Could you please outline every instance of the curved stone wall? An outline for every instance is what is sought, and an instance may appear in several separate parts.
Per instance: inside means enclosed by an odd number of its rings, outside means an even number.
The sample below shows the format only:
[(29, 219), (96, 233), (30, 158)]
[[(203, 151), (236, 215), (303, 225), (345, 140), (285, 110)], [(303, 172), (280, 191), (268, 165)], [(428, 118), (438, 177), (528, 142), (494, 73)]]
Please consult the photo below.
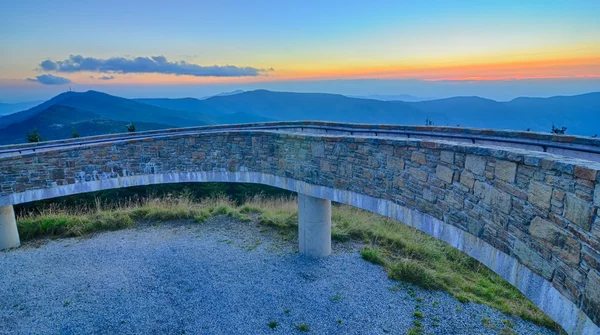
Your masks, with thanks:
[(477, 259), (517, 287), (571, 334), (598, 334), (600, 321), (600, 223), (597, 213), (600, 202), (599, 163), (591, 162), (516, 149), (488, 148), (440, 141), (290, 134), (261, 131), (236, 131), (238, 132), (193, 134), (102, 143), (0, 158), (0, 206), (102, 189), (152, 184), (193, 181), (236, 181), (260, 183), (284, 188), (313, 196), (349, 204), (394, 218), (447, 242)]

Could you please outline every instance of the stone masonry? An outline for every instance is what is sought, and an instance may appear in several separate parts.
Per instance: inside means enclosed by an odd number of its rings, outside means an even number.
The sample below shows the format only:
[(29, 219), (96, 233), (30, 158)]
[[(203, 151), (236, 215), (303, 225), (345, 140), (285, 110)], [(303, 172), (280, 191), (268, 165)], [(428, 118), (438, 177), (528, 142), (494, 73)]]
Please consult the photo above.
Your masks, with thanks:
[(519, 260), (522, 264), (548, 281), (565, 297), (584, 312), (596, 325), (600, 325), (600, 221), (598, 210), (600, 206), (600, 164), (591, 162), (516, 149), (486, 148), (440, 141), (290, 134), (261, 131), (237, 131), (233, 132), (184, 135), (107, 143), (0, 158), (0, 205), (8, 205), (12, 195), (39, 189), (50, 189), (72, 184), (137, 175), (149, 175), (170, 172), (222, 171), (255, 171), (380, 198), (417, 210), (480, 238), (497, 249)]

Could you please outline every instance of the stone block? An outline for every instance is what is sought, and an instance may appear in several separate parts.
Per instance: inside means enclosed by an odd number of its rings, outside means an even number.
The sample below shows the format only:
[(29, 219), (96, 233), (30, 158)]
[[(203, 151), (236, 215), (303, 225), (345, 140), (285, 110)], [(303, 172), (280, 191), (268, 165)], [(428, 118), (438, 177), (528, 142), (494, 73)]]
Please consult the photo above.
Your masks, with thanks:
[(594, 205), (598, 207), (600, 207), (600, 184), (598, 184), (595, 186), (594, 195)]
[(596, 179), (597, 174), (597, 170), (592, 169), (581, 166), (575, 166), (574, 171), (574, 173), (575, 177), (580, 178), (591, 181), (595, 181)]
[(590, 203), (578, 197), (574, 194), (568, 193), (565, 200), (565, 218), (589, 232), (592, 220), (593, 214), (593, 209)]
[(582, 309), (591, 320), (597, 324), (600, 324), (600, 277), (596, 271), (590, 270), (587, 276), (586, 285), (582, 305)]
[(486, 164), (486, 160), (484, 157), (476, 155), (467, 155), (466, 157), (465, 164), (465, 168), (469, 171), (477, 175), (483, 175), (485, 170)]
[(449, 184), (451, 184), (453, 180), (454, 172), (453, 170), (445, 166), (441, 165), (437, 165), (436, 172), (436, 177), (441, 180)]
[(528, 201), (537, 206), (543, 209), (550, 209), (550, 201), (552, 194), (552, 187), (543, 184), (539, 182), (531, 181), (529, 185), (528, 192)]
[(65, 173), (64, 169), (53, 169), (51, 170), (50, 171), (50, 178), (54, 180), (60, 179), (64, 179), (65, 177)]
[(411, 167), (410, 170), (410, 176), (416, 179), (421, 181), (426, 182), (428, 178), (428, 173), (418, 168), (415, 168)]
[(466, 171), (462, 171), (461, 175), (460, 176), (460, 183), (471, 189), (472, 188), (473, 188), (475, 180), (474, 179), (474, 175), (470, 172)]
[(489, 205), (491, 202), (491, 191), (492, 187), (489, 185), (483, 182), (477, 181), (475, 181), (474, 186), (474, 195), (479, 198), (480, 198), (482, 202)]
[(425, 154), (422, 153), (417, 151), (414, 151), (411, 155), (411, 161), (422, 165), (426, 164), (426, 158)]
[(543, 258), (543, 257), (533, 250), (520, 240), (516, 240), (514, 245), (513, 252), (518, 259), (527, 267), (533, 271), (537, 273), (543, 277), (548, 280), (552, 279), (554, 269), (550, 262)]
[(504, 213), (509, 214), (511, 209), (511, 196), (505, 192), (502, 191), (495, 188), (491, 188), (491, 204), (493, 208), (498, 210)]
[(500, 160), (496, 162), (495, 169), (495, 177), (501, 180), (511, 183), (515, 181), (517, 167), (516, 163), (507, 161)]
[(400, 171), (404, 170), (404, 160), (398, 157), (393, 156), (389, 156), (387, 157), (386, 166), (387, 168), (393, 170)]
[(441, 161), (450, 164), (454, 164), (454, 152), (448, 151), (441, 151), (440, 158)]
[(535, 217), (531, 223), (529, 229), (532, 236), (561, 259), (572, 266), (576, 266), (579, 264), (580, 256), (580, 250), (581, 246), (579, 242), (578, 242), (566, 232), (554, 224), (539, 217)]

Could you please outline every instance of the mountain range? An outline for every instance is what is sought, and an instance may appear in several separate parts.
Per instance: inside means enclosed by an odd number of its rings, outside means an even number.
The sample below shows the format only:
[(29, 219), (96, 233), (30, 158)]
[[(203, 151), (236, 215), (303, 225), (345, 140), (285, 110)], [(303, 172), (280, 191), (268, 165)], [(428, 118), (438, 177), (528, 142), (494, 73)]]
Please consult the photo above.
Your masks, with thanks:
[(44, 141), (71, 137), (74, 130), (82, 136), (121, 132), (126, 131), (125, 125), (134, 122), (137, 130), (143, 130), (216, 124), (298, 120), (316, 120), (363, 123), (396, 124), (425, 124), (426, 118), (436, 125), (443, 125), (488, 128), (499, 128), (538, 131), (549, 131), (553, 125), (567, 128), (567, 134), (574, 134), (591, 136), (600, 132), (600, 92), (571, 96), (560, 96), (548, 98), (518, 98), (508, 102), (502, 102), (476, 97), (458, 97), (421, 101), (387, 101), (363, 98), (354, 98), (336, 94), (276, 92), (264, 90), (250, 91), (236, 91), (203, 99), (186, 98), (174, 99), (127, 99), (95, 91), (79, 92), (65, 92), (49, 100), (25, 110), (0, 117), (0, 144), (25, 143), (27, 132), (37, 129)]

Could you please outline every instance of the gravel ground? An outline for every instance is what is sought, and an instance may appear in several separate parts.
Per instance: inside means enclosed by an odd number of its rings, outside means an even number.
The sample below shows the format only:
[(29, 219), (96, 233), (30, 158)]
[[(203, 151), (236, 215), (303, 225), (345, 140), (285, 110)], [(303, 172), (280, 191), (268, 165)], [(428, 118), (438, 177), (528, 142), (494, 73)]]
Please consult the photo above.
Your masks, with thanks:
[[(447, 293), (427, 291), (388, 279), (384, 270), (361, 259), (356, 246), (335, 244), (333, 256), (322, 259), (307, 259), (296, 253), (293, 237), (283, 236), (270, 228), (259, 227), (254, 223), (240, 223), (220, 216), (201, 224), (179, 222), (97, 234), (88, 238), (49, 240), (27, 243), (22, 248), (0, 253), (0, 334), (302, 334), (296, 327), (305, 324), (311, 334), (406, 334), (416, 320), (423, 325), (425, 334), (555, 334), (549, 330), (507, 315), (483, 305), (459, 302)], [(274, 330), (269, 327), (270, 321), (278, 323)], [(418, 309), (423, 315), (422, 319), (414, 315)]]

